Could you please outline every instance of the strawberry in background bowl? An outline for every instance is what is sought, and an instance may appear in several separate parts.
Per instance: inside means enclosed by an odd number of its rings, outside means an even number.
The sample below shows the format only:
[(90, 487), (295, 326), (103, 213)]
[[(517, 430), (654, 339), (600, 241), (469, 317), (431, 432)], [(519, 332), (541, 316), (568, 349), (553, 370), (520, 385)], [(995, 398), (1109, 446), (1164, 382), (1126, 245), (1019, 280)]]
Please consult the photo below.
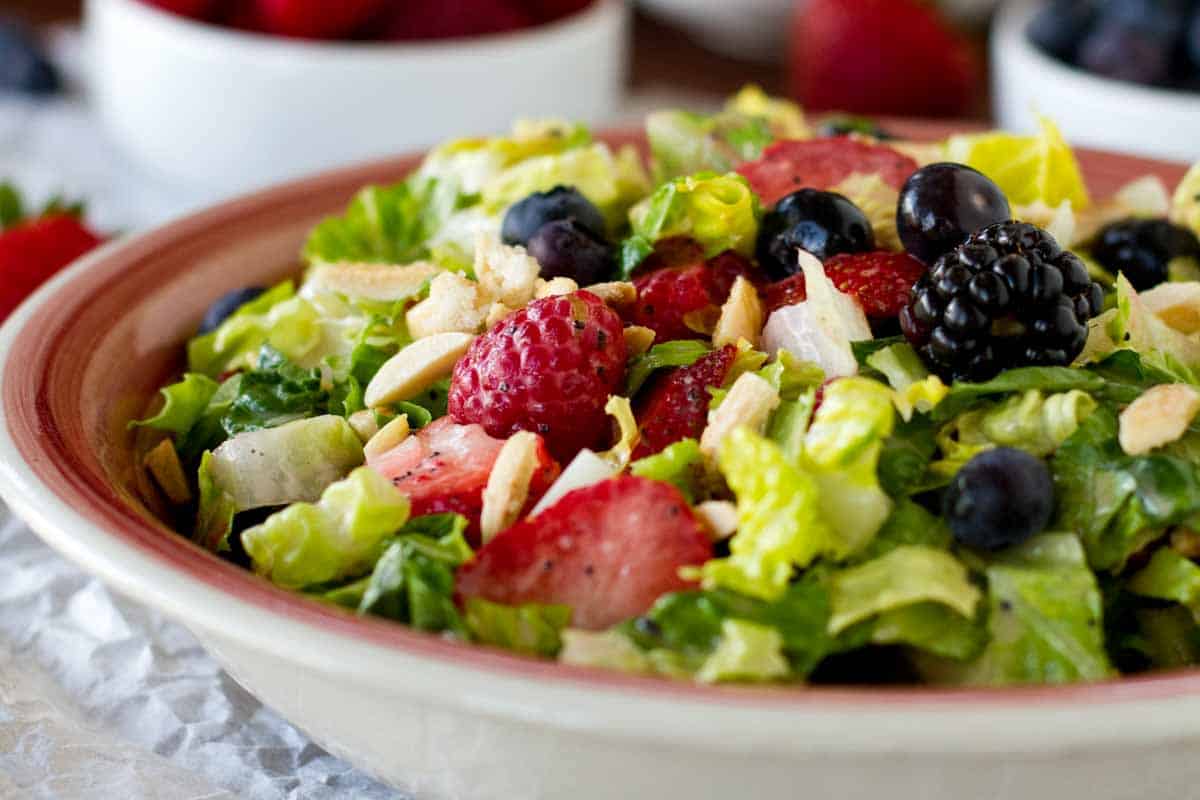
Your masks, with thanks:
[(87, 0), (86, 31), (93, 56), (90, 88), (94, 106), (112, 138), (147, 170), (189, 190), (218, 196), (325, 168), (420, 148), (453, 135), (480, 135), (505, 129), (514, 117), (564, 116), (593, 122), (613, 116), (620, 102), (627, 50), (628, 6), (620, 0), (490, 0), (486, 3), (374, 0), (332, 3), (303, 0)]

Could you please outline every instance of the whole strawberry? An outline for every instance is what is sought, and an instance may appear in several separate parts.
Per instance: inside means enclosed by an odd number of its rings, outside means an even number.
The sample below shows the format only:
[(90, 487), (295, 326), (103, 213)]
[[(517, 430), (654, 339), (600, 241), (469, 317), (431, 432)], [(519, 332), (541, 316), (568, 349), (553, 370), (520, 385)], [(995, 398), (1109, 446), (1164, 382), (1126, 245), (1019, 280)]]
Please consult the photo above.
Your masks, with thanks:
[[(870, 320), (895, 319), (908, 303), (912, 287), (926, 270), (925, 266), (907, 254), (876, 251), (867, 253), (841, 254), (828, 259), (824, 265), (826, 274), (839, 290), (856, 298)], [(788, 278), (765, 287), (761, 294), (765, 308), (769, 311), (803, 302), (806, 298), (804, 274), (798, 273)]]
[(791, 78), (794, 93), (807, 107), (816, 110), (836, 109), (855, 113), (942, 116), (962, 115), (970, 110), (979, 92), (980, 69), (969, 42), (940, 16), (933, 3), (917, 0), (809, 0), (799, 4), (792, 37)]
[(702, 323), (707, 316), (714, 320), (738, 276), (752, 277), (755, 271), (752, 265), (740, 255), (729, 251), (710, 260), (683, 267), (666, 267), (643, 275), (633, 281), (638, 290), (638, 301), (625, 313), (629, 324), (649, 327), (656, 332), (656, 343), (684, 339), (698, 339), (709, 338)]
[(267, 32), (288, 37), (315, 39), (336, 39), (349, 36), (368, 22), (384, 5), (384, 0), (254, 0), (254, 18), (260, 27)]
[(621, 319), (595, 295), (584, 291), (541, 299), (508, 316), (475, 341), (455, 367), (450, 386), (448, 412), (460, 424), (479, 423), (492, 437), (505, 438), (522, 429), (541, 435), (552, 455), (565, 465), (583, 448), (604, 447), (612, 432), (604, 406), (623, 384), (627, 352)]

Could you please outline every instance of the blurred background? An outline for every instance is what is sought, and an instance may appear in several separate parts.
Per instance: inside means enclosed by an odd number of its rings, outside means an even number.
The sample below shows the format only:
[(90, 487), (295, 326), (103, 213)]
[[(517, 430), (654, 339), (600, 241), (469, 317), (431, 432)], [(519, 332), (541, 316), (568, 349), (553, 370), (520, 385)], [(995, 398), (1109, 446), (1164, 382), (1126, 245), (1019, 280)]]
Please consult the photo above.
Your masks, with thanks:
[(0, 15), (0, 172), (36, 194), (65, 190), (103, 198), (100, 225), (138, 228), (235, 192), (330, 166), (424, 147), (447, 137), (497, 132), (518, 117), (559, 115), (602, 125), (630, 125), (655, 106), (710, 108), (748, 82), (799, 100), (813, 118), (832, 111), (868, 116), (937, 118), (1030, 131), (1039, 112), (1052, 115), (1072, 142), (1179, 160), (1200, 159), (1200, 25), (1190, 0), (636, 0), (132, 0), (2, 0)]

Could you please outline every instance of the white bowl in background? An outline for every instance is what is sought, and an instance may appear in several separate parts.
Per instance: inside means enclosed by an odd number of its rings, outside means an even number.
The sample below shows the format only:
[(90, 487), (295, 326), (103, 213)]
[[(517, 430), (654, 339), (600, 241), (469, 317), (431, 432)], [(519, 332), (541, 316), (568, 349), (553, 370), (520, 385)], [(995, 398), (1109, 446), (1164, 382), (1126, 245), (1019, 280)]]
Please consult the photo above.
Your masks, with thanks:
[(791, 13), (795, 4), (794, 0), (639, 0), (639, 5), (655, 16), (684, 29), (711, 50), (740, 59), (767, 62), (776, 61), (785, 54)]
[(560, 21), (522, 31), (470, 39), (412, 43), (308, 42), (241, 32), (195, 22), (162, 12), (136, 0), (87, 0), (86, 17), (93, 103), (110, 135), (141, 164), (158, 174), (191, 187), (229, 191), (254, 187), (320, 169), (427, 146), (447, 137), (500, 132), (518, 117), (555, 116), (591, 122), (610, 118), (621, 102), (627, 54), (628, 10), (624, 0), (599, 0), (587, 10)]
[(1100, 77), (1059, 61), (1041, 52), (1024, 34), (1040, 3), (1023, 0), (1005, 5), (996, 20), (992, 42), (995, 119), (1002, 128), (1018, 131), (1032, 131), (1036, 126), (1036, 113), (1046, 114), (1057, 122), (1066, 139), (1076, 144), (1122, 151), (1148, 156), (1193, 162), (1200, 159), (1200, 93), (1155, 88)]

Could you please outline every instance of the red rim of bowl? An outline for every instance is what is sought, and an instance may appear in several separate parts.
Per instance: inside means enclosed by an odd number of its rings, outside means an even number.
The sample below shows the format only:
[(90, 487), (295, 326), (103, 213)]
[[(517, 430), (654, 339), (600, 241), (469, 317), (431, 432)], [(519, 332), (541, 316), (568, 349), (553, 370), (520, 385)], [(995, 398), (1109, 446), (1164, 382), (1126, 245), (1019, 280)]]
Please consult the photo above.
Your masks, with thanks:
[[(243, 224), (264, 213), (278, 214), (315, 193), (344, 191), (346, 186), (399, 178), (417, 163), (414, 156), (338, 170), (236, 199), (104, 252), (37, 294), (20, 316), (3, 373), (2, 402), (9, 433), (23, 462), (18, 466), (101, 531), (164, 566), (263, 610), (335, 634), (481, 670), (496, 670), (535, 681), (569, 682), (585, 688), (646, 692), (692, 700), (812, 708), (830, 706), (871, 711), (922, 704), (978, 710), (981, 705), (1111, 703), (1200, 694), (1200, 670), (1183, 670), (1086, 684), (986, 689), (914, 687), (752, 687), (704, 686), (539, 661), (475, 645), (455, 643), (384, 620), (363, 618), (278, 588), (196, 546), (135, 505), (111, 483), (96, 453), (87, 449), (70, 412), (81, 391), (80, 364), (87, 340), (77, 334), (90, 299), (116, 279), (136, 285), (156, 272), (156, 256), (237, 221)], [(1168, 181), (1177, 180), (1185, 168), (1180, 165), (1081, 150), (1081, 158), (1094, 163), (1090, 172), (1109, 184), (1133, 177), (1125, 164), (1136, 163), (1140, 174), (1158, 174)], [(907, 132), (944, 132), (945, 125), (905, 125)], [(637, 137), (616, 133), (607, 140), (629, 142)]]

